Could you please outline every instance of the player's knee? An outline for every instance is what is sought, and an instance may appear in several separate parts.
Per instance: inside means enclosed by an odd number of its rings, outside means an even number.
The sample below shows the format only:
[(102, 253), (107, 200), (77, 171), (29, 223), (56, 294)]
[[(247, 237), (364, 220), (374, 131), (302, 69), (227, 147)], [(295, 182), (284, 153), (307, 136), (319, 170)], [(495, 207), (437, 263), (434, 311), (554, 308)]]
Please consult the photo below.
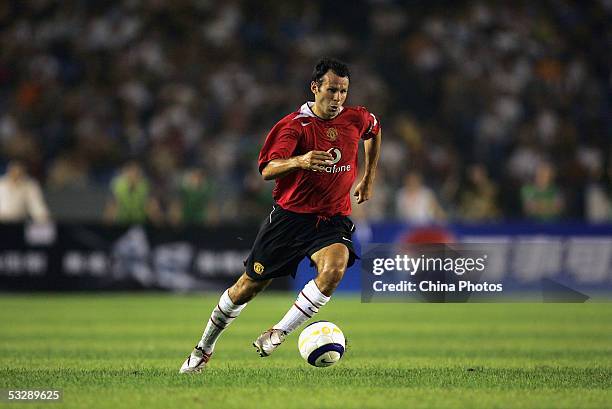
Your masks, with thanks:
[(261, 291), (268, 285), (270, 280), (264, 281), (256, 281), (252, 279), (245, 274), (243, 274), (237, 281), (229, 290), (229, 295), (232, 300), (235, 304), (244, 304), (252, 299)]
[(332, 293), (338, 285), (342, 279), (345, 271), (345, 268), (342, 266), (335, 266), (331, 265), (324, 268), (320, 271), (316, 281), (317, 285), (322, 293), (328, 295)]

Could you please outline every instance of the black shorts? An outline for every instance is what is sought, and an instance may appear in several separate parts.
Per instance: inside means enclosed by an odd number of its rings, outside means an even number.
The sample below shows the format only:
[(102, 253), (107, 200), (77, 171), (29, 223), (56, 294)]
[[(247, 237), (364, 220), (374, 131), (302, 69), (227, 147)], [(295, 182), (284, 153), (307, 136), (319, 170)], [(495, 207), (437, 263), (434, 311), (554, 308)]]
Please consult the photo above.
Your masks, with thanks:
[[(347, 267), (352, 266), (358, 257), (353, 247), (352, 234), (356, 226), (347, 216), (333, 216), (329, 218), (321, 218), (316, 215), (295, 213), (275, 205), (271, 213), (263, 222), (254, 243), (250, 254), (245, 262), (246, 272), (249, 277), (257, 281), (290, 275), (295, 278), (298, 266), (304, 257), (310, 258), (316, 251), (335, 243), (342, 243), (349, 249), (349, 259)], [(315, 264), (311, 260), (311, 265)]]

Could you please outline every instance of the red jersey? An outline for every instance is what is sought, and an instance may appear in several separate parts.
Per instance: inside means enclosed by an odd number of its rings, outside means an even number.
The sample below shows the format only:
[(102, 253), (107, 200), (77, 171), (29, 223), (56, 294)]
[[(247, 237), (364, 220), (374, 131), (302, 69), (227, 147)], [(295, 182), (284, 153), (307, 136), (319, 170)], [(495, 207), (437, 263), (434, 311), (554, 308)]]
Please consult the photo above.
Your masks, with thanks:
[(325, 173), (299, 169), (277, 179), (273, 194), (275, 201), (284, 209), (298, 213), (310, 213), (329, 217), (335, 215), (349, 215), (351, 211), (350, 190), (358, 172), (358, 147), (360, 139), (369, 139), (377, 135), (380, 129), (379, 120), (363, 107), (344, 107), (336, 117), (327, 120), (317, 117), (311, 109), (313, 102), (306, 102), (299, 110), (284, 117), (270, 131), (260, 152), (258, 163), (260, 174), (270, 161), (277, 159), (286, 159), (304, 154), (313, 150), (328, 151), (334, 156), (333, 163), (327, 166)]

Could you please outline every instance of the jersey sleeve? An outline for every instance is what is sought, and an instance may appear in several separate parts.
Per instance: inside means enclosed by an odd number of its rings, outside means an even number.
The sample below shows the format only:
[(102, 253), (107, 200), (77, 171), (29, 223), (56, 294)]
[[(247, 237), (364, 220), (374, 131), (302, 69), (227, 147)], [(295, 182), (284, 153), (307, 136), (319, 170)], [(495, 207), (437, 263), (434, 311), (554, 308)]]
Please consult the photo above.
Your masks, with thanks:
[(366, 140), (376, 136), (379, 132), (381, 128), (380, 123), (377, 117), (366, 109), (362, 107), (361, 112), (363, 120), (363, 126), (362, 130), (361, 139)]
[(298, 131), (290, 126), (290, 122), (283, 120), (276, 124), (268, 134), (259, 155), (258, 162), (259, 172), (261, 173), (270, 161), (277, 159), (287, 159), (292, 156), (297, 146), (300, 135)]

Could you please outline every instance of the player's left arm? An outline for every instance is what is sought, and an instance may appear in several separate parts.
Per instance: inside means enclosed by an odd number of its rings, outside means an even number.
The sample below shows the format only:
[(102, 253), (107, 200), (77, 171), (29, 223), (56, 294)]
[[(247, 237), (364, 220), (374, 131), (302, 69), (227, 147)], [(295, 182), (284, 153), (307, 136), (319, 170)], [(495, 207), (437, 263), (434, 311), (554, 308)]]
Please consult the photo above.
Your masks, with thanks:
[(365, 202), (371, 198), (373, 190), (373, 184), (375, 177), (376, 169), (380, 153), (382, 138), (382, 130), (379, 130), (377, 135), (364, 141), (365, 159), (364, 157), (365, 165), (365, 170), (364, 175), (360, 182), (357, 185), (354, 192), (354, 196), (356, 196), (358, 204)]

